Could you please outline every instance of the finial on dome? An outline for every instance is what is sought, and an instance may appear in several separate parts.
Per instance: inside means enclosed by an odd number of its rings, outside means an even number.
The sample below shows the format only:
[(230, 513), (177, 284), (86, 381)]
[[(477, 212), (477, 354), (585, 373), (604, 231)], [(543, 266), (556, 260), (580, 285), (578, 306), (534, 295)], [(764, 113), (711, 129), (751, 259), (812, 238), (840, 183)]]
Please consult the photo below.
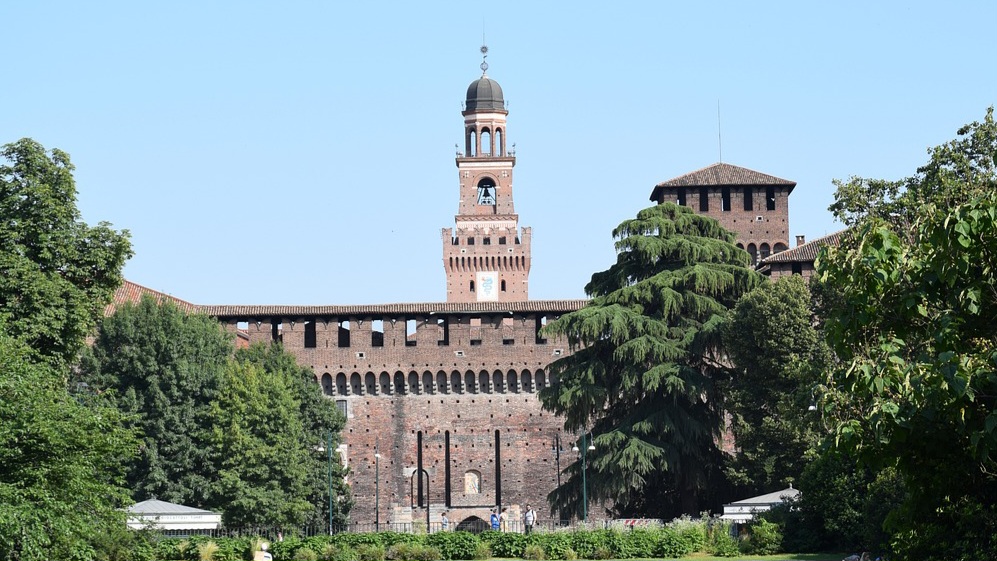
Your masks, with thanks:
[(482, 72), (482, 76), (486, 76), (486, 73), (489, 66), (486, 60), (487, 59), (488, 47), (483, 44), (480, 49), (483, 57), (483, 61), (480, 65)]

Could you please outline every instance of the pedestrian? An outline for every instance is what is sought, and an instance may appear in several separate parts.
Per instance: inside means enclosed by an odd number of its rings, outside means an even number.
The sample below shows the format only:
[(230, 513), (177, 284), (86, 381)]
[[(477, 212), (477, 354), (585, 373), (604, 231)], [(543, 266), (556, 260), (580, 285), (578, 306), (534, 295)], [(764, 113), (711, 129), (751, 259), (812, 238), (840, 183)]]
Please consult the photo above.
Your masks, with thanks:
[(504, 532), (508, 531), (508, 507), (503, 508), (499, 517), (500, 521), (500, 530)]
[(449, 528), (449, 520), (447, 516), (447, 512), (444, 511), (441, 516), (441, 526), (443, 531), (447, 531)]
[(491, 529), (494, 531), (498, 531), (500, 528), (500, 518), (497, 512), (497, 509), (491, 509), (490, 521)]
[(532, 531), (534, 525), (536, 521), (536, 513), (528, 503), (523, 517), (524, 524), (525, 534), (529, 535)]

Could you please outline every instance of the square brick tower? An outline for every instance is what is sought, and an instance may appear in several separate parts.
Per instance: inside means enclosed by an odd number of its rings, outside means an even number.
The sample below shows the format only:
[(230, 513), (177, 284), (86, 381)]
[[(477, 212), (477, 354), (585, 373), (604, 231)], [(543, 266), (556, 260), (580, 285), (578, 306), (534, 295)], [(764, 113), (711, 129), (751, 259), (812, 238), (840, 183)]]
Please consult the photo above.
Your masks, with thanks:
[(463, 114), (465, 143), (464, 152), (458, 151), (456, 158), (460, 187), (456, 229), (445, 228), (442, 232), (443, 263), (447, 279), (447, 302), (514, 302), (528, 300), (528, 277), (531, 263), (530, 250), (531, 230), (524, 227), (520, 231), (513, 204), (513, 171), (516, 161), (514, 151), (507, 148), (506, 110), (501, 86), (486, 75), (487, 63), (482, 62), (483, 75), (468, 86)]
[(722, 226), (736, 235), (737, 246), (748, 251), (756, 265), (769, 256), (789, 249), (788, 214), (789, 196), (797, 183), (749, 169), (721, 162), (658, 184), (651, 193), (650, 200), (661, 204), (667, 201), (691, 207), (695, 212), (716, 218)]

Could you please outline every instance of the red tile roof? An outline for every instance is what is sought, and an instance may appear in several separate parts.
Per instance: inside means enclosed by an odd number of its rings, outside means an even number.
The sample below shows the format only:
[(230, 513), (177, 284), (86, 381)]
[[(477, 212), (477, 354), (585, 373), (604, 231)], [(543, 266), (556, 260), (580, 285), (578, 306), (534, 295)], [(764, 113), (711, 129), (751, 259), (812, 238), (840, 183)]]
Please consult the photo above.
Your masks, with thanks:
[(846, 230), (841, 230), (782, 252), (771, 255), (760, 262), (763, 265), (780, 262), (813, 262), (816, 258), (822, 248), (829, 246), (839, 246), (841, 237)]
[(106, 306), (104, 315), (109, 316), (114, 313), (117, 307), (129, 302), (134, 303), (138, 303), (145, 294), (151, 295), (159, 302), (166, 300), (171, 301), (186, 312), (194, 311), (197, 306), (164, 293), (156, 291), (126, 280), (124, 280), (122, 284), (115, 292), (111, 303)]
[(486, 314), (522, 312), (529, 313), (564, 313), (580, 309), (587, 304), (589, 300), (532, 300), (523, 302), (495, 302), (461, 303), (453, 302), (356, 305), (322, 305), (308, 306), (286, 305), (212, 305), (196, 306), (196, 311), (219, 318), (241, 318), (259, 316), (279, 316), (283, 317), (308, 316), (341, 316), (417, 314), (421, 315), (442, 314)]

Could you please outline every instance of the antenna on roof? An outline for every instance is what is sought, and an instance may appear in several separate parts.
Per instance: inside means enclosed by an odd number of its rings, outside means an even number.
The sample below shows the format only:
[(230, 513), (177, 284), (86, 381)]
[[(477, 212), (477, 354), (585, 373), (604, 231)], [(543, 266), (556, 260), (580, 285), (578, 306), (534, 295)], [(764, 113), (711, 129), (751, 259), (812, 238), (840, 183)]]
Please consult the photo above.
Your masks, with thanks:
[(718, 131), (718, 141), (719, 159), (718, 161), (722, 163), (722, 137), (721, 118), (720, 105), (720, 101), (718, 98), (717, 109)]

